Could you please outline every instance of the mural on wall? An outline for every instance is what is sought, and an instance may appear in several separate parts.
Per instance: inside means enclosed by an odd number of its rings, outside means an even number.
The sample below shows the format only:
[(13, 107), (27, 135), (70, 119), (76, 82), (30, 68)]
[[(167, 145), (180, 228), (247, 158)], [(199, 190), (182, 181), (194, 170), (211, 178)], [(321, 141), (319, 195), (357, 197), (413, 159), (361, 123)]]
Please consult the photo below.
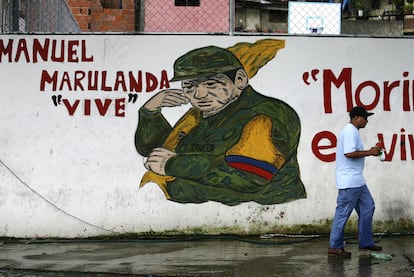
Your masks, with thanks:
[[(281, 100), (265, 96), (256, 91), (249, 83), (249, 79), (255, 76), (259, 69), (275, 57), (277, 52), (285, 46), (284, 40), (264, 39), (251, 43), (239, 43), (227, 49), (214, 46), (208, 46), (192, 50), (177, 59), (174, 64), (174, 75), (170, 82), (181, 81), (181, 89), (164, 89), (159, 91), (139, 109), (139, 120), (135, 135), (135, 146), (140, 155), (147, 157), (144, 164), (147, 170), (141, 180), (140, 187), (150, 182), (156, 183), (164, 193), (167, 199), (182, 203), (200, 203), (213, 200), (228, 205), (235, 205), (252, 200), (261, 204), (278, 204), (306, 197), (305, 189), (300, 177), (300, 170), (297, 160), (297, 150), (301, 131), (300, 120), (294, 109)], [(188, 103), (192, 106), (172, 127), (162, 113), (163, 108), (180, 106)]]
[[(106, 235), (110, 233), (187, 233), (193, 230), (206, 234), (219, 232), (249, 234), (264, 233), (295, 225), (322, 223), (330, 218), (336, 197), (334, 174), (336, 155), (337, 135), (348, 119), (348, 113), (353, 106), (360, 105), (375, 113), (362, 137), (370, 145), (382, 140), (385, 150), (385, 160), (367, 159), (366, 178), (374, 184), (372, 192), (378, 200), (377, 220), (413, 220), (412, 184), (405, 181), (413, 178), (414, 144), (413, 120), (414, 108), (414, 84), (412, 60), (403, 58), (412, 50), (413, 40), (397, 38), (360, 38), (292, 36), (286, 37), (166, 34), (158, 35), (97, 34), (91, 35), (9, 34), (0, 37), (1, 128), (0, 135), (0, 235), (14, 237), (81, 237)], [(132, 140), (137, 129), (137, 146)], [(222, 65), (227, 58), (229, 66)], [(145, 189), (139, 189), (140, 180)]]

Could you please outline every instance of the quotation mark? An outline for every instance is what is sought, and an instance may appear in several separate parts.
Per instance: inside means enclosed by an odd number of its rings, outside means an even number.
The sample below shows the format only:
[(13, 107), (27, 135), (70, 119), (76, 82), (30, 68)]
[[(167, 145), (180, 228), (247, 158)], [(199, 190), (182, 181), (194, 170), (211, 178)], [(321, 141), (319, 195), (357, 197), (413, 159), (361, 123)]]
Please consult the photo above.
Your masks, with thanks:
[(310, 85), (309, 78), (311, 74), (312, 80), (316, 82), (317, 80), (317, 75), (319, 74), (319, 70), (317, 69), (313, 69), (310, 73), (309, 75), (309, 72), (307, 72), (303, 73), (303, 77), (302, 75), (303, 80), (306, 85)]
[[(56, 106), (61, 105), (62, 101), (62, 95), (53, 95), (51, 98), (54, 105)], [(129, 93), (128, 96), (128, 102), (131, 103), (131, 102), (134, 103), (136, 102), (138, 98), (138, 94)]]
[(61, 104), (62, 96), (62, 95), (54, 95), (51, 97), (54, 105), (56, 106)]
[(138, 95), (136, 94), (129, 93), (128, 96), (128, 102), (131, 103), (131, 102), (134, 103), (137, 101), (138, 97)]

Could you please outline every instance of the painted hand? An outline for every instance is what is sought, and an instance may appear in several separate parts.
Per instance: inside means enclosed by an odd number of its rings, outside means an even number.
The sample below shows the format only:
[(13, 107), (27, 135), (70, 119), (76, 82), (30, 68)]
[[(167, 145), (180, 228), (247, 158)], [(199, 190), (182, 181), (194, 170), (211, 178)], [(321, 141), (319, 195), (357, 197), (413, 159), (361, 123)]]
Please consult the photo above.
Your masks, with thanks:
[(149, 100), (147, 102), (144, 106), (144, 108), (150, 111), (155, 111), (160, 109), (163, 107), (173, 107), (178, 106), (189, 103), (189, 101), (187, 97), (186, 97), (181, 89), (166, 89), (160, 91)]
[(173, 151), (169, 150), (165, 148), (155, 148), (149, 155), (144, 165), (147, 169), (152, 171), (157, 174), (166, 176), (165, 170), (165, 166), (167, 161), (172, 157), (176, 155), (177, 154)]

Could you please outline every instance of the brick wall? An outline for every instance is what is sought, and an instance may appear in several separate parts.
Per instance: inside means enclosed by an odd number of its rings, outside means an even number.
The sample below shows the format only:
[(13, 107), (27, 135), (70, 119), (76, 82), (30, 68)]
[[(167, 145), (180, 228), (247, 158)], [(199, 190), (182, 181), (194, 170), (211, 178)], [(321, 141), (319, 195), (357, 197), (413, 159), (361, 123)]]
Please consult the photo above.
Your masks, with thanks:
[[(134, 0), (122, 0), (122, 9), (115, 5), (116, 8), (107, 8), (102, 6), (101, 0), (67, 0), (67, 3), (71, 10), (73, 15), (79, 26), (82, 32), (108, 32), (112, 31), (121, 32), (128, 32), (135, 31), (135, 9)], [(118, 0), (113, 2), (119, 2)]]

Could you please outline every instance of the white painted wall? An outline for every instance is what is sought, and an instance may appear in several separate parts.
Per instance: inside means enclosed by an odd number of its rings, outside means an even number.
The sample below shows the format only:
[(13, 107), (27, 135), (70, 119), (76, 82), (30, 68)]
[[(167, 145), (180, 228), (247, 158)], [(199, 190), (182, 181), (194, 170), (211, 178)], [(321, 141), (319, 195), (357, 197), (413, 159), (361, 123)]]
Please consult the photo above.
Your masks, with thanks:
[[(40, 90), (41, 70), (65, 72), (72, 76), (76, 70), (108, 71), (108, 76), (114, 76), (117, 71), (137, 71), (150, 72), (158, 77), (163, 69), (172, 77), (172, 64), (177, 57), (195, 48), (210, 45), (229, 47), (238, 42), (254, 42), (265, 37), (197, 36), (111, 35), (63, 36), (36, 36), (2, 35), (0, 39), (4, 46), (13, 38), (15, 46), (22, 38), (30, 46), (34, 39), (69, 40), (86, 40), (86, 57), (93, 56), (94, 62), (88, 62), (27, 62), (22, 55), (18, 62), (9, 62), (7, 55), (1, 54), (0, 69), (0, 236), (19, 237), (81, 237), (119, 233), (161, 232), (171, 230), (190, 232), (197, 228), (213, 234), (215, 230), (230, 230), (242, 233), (271, 231), (272, 227), (297, 224), (313, 224), (333, 216), (337, 192), (334, 183), (334, 163), (321, 161), (312, 150), (312, 142), (316, 134), (322, 131), (337, 133), (348, 121), (344, 86), (338, 88), (332, 87), (332, 113), (326, 113), (324, 105), (323, 70), (329, 70), (338, 76), (346, 68), (352, 68), (352, 99), (354, 104), (356, 87), (367, 80), (369, 85), (362, 90), (359, 98), (366, 105), (373, 104), (376, 95), (372, 87), (378, 85), (379, 102), (373, 110), (375, 114), (361, 132), (366, 148), (377, 143), (377, 134), (382, 132), (387, 150), (391, 150), (392, 136), (396, 138), (394, 154), (391, 161), (381, 162), (374, 157), (366, 158), (366, 179), (376, 202), (375, 220), (395, 220), (402, 218), (414, 220), (413, 188), (413, 159), (414, 143), (408, 139), (413, 137), (414, 89), (412, 62), (407, 56), (414, 46), (414, 40), (389, 38), (285, 37), (286, 46), (249, 82), (261, 93), (284, 100), (298, 112), (302, 125), (302, 133), (298, 156), (303, 181), (307, 191), (307, 198), (280, 205), (264, 206), (253, 203), (246, 203), (231, 207), (213, 202), (201, 204), (179, 204), (166, 200), (156, 185), (150, 184), (139, 190), (138, 184), (144, 172), (143, 159), (134, 149), (134, 134), (137, 123), (137, 109), (156, 92), (140, 93), (137, 102), (128, 104), (128, 92), (70, 91), (65, 87), (60, 91)], [(84, 104), (80, 103), (74, 115), (70, 116), (64, 105), (53, 105), (52, 95), (59, 95), (71, 101), (89, 99), (125, 99), (125, 116), (115, 116), (113, 103), (104, 117), (92, 106), (90, 117), (83, 114)], [(399, 82), (400, 86), (391, 92), (391, 111), (384, 110), (384, 85), (388, 82)], [(188, 107), (167, 110), (168, 119), (173, 122), (186, 111)], [(319, 70), (308, 86), (303, 80), (303, 73)], [(406, 161), (401, 158), (401, 137), (405, 137)], [(408, 99), (408, 111), (403, 111), (403, 99)], [(323, 150), (324, 155), (335, 150)], [(404, 81), (407, 89), (402, 91)]]

